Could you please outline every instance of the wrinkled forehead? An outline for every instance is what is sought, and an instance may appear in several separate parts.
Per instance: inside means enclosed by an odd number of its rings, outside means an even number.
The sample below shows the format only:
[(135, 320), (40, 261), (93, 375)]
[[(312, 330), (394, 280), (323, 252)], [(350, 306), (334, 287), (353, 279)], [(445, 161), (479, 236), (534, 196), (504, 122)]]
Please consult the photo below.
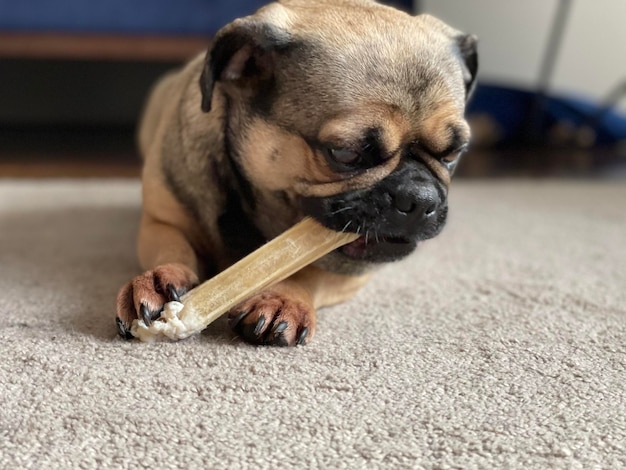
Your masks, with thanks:
[(321, 30), (296, 39), (298, 46), (291, 51), (285, 65), (278, 70), (283, 110), (298, 113), (298, 120), (325, 120), (338, 112), (346, 112), (352, 109), (366, 110), (370, 107), (386, 106), (414, 119), (421, 119), (424, 112), (445, 105), (463, 110), (465, 100), (465, 91), (460, 63), (455, 56), (451, 41), (440, 34), (414, 26), (394, 29), (390, 26), (358, 36), (341, 33), (339, 37), (326, 38)]

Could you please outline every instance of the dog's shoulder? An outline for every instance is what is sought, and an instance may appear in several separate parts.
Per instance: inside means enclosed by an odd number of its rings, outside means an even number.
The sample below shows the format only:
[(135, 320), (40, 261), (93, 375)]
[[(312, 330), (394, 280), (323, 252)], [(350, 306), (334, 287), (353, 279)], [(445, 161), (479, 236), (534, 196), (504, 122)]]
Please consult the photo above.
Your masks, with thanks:
[(201, 233), (207, 244), (221, 246), (217, 220), (226, 203), (227, 170), (225, 166), (223, 131), (221, 121), (222, 106), (219, 102), (210, 113), (203, 113), (200, 106), (201, 98), (198, 83), (204, 61), (203, 53), (192, 60), (182, 68), (166, 75), (157, 83), (151, 92), (142, 117), (138, 137), (139, 149), (143, 156), (142, 177), (144, 212), (156, 219), (176, 226), (186, 233), (191, 231)]

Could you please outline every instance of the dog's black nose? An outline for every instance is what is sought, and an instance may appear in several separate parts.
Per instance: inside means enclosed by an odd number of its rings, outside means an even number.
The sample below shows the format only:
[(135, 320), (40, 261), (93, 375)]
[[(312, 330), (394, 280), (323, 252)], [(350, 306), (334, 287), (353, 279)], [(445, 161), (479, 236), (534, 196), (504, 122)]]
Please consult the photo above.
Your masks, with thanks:
[(441, 197), (435, 185), (428, 182), (426, 182), (411, 188), (401, 187), (397, 188), (390, 193), (397, 217), (407, 217), (416, 222), (422, 221), (434, 217), (441, 204)]

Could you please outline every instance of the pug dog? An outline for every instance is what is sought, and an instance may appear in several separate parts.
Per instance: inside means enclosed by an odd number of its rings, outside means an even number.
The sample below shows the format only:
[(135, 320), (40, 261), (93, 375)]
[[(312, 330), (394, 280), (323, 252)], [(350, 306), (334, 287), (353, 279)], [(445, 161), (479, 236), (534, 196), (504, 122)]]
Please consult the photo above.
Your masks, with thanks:
[(151, 92), (137, 136), (143, 160), (142, 184), (143, 210), (138, 239), (138, 257), (144, 271), (120, 289), (117, 299), (117, 325), (121, 337), (130, 338), (130, 324), (138, 317), (148, 324), (158, 319), (165, 303), (174, 300), (309, 215), (331, 230), (355, 232), (361, 237), (239, 305), (229, 313), (229, 326), (244, 340), (253, 344), (289, 346), (309, 343), (316, 330), (316, 309), (348, 300), (361, 288), (379, 265), (407, 257), (423, 241), (440, 233), (448, 213), (447, 194), (452, 174), (469, 143), (470, 130), (464, 116), (465, 104), (474, 87), (478, 65), (476, 37), (459, 32), (430, 15), (413, 16), (370, 0), (281, 0), (220, 29), (206, 53), (161, 79)]

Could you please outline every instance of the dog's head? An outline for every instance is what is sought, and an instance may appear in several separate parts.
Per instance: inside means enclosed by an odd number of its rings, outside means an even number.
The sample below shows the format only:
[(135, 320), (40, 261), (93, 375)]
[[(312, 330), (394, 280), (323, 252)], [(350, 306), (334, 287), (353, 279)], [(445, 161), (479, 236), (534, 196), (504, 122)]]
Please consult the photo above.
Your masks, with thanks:
[(476, 38), (456, 31), (430, 15), (413, 16), (369, 0), (286, 0), (266, 6), (254, 15), (234, 21), (218, 33), (208, 53), (201, 83), (204, 110), (208, 112), (219, 101), (225, 112), (227, 147), (239, 173), (257, 225), (270, 237), (282, 231), (303, 215), (311, 215), (329, 228), (361, 233), (364, 237), (341, 249), (344, 257), (373, 263), (401, 258), (413, 250), (418, 241), (434, 237), (446, 222), (447, 192), (452, 173), (471, 136), (464, 115), (465, 103), (473, 88), (477, 70)]

